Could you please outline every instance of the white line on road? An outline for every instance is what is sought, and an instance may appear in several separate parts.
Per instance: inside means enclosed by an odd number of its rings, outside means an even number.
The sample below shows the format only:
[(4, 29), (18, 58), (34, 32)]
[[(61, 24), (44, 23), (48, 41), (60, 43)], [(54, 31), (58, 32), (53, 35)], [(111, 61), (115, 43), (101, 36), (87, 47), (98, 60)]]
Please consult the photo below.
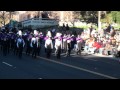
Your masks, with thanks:
[[(38, 58), (44, 59), (44, 60), (53, 62), (54, 63), (60, 64), (65, 66), (69, 67), (80, 70), (91, 73), (95, 75), (101, 76), (104, 77), (111, 79), (119, 79), (108, 75), (107, 75), (93, 71), (86, 69), (75, 66), (68, 64), (57, 61), (50, 59), (38, 56)], [(25, 53), (24, 51), (23, 53)]]
[(14, 66), (10, 64), (5, 62), (1, 62), (11, 67)]
[(73, 68), (87, 72), (97, 75), (111, 79), (117, 79), (117, 78), (110, 76), (100, 73), (86, 69), (75, 66), (68, 64), (57, 61), (55, 61), (51, 59), (46, 58), (38, 56), (39, 58), (49, 61), (59, 64)]

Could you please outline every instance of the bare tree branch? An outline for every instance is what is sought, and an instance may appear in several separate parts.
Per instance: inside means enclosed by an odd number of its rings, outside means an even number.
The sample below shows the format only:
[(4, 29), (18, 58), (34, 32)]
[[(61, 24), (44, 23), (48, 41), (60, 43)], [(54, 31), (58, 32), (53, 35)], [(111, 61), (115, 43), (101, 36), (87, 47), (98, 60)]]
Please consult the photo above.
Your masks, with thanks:
[(1, 24), (3, 24), (5, 26), (7, 24), (9, 16), (8, 12), (4, 11), (0, 11), (0, 18)]

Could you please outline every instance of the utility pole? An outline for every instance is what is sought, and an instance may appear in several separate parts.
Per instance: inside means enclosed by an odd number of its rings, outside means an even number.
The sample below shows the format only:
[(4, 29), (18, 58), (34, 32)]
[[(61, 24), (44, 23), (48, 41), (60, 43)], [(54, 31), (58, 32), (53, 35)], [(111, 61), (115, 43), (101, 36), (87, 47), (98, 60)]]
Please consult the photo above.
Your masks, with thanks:
[(101, 11), (98, 11), (98, 32), (101, 31), (101, 20), (100, 22), (101, 16)]

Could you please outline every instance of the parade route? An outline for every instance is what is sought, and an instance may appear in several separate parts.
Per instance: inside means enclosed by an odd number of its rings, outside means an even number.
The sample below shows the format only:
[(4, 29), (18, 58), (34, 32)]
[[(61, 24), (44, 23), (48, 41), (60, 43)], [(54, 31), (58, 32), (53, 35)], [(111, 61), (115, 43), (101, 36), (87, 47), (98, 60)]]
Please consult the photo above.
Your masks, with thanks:
[[(71, 57), (62, 57), (59, 61), (53, 54), (50, 59), (48, 59), (44, 57), (46, 55), (43, 53), (41, 53), (41, 56), (38, 56), (37, 59), (35, 59), (30, 56), (28, 56), (24, 54), (23, 55), (22, 59), (20, 59), (16, 56), (14, 56), (11, 52), (11, 54), (6, 56), (6, 57), (1, 56), (0, 59), (1, 63), (0, 68), (0, 79), (116, 79), (120, 78), (119, 68), (120, 67), (119, 63), (111, 58), (111, 60), (109, 60), (109, 63), (106, 63), (108, 59), (106, 58), (100, 59), (102, 58), (91, 56), (91, 58), (88, 56), (79, 56), (72, 54)], [(96, 59), (93, 59), (94, 58)]]

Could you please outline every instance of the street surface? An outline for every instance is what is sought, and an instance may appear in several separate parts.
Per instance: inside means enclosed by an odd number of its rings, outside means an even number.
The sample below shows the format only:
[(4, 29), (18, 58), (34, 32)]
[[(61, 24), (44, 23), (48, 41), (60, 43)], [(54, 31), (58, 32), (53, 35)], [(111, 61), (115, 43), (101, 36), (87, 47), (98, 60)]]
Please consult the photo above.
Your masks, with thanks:
[(35, 59), (30, 55), (31, 56), (26, 55), (23, 51), (23, 55), (22, 59), (20, 59), (11, 52), (9, 55), (5, 56), (2, 55), (1, 50), (0, 53), (0, 79), (119, 79), (120, 77), (120, 65), (118, 61), (119, 60), (113, 59), (115, 58), (100, 57), (92, 55), (84, 55), (84, 53), (81, 55), (83, 56), (75, 55), (73, 52), (70, 57), (65, 57), (65, 55), (63, 52), (61, 55), (61, 59), (57, 59), (54, 54), (54, 51), (50, 59), (48, 59), (45, 57), (44, 48), (42, 48), (41, 53), (42, 54)]

